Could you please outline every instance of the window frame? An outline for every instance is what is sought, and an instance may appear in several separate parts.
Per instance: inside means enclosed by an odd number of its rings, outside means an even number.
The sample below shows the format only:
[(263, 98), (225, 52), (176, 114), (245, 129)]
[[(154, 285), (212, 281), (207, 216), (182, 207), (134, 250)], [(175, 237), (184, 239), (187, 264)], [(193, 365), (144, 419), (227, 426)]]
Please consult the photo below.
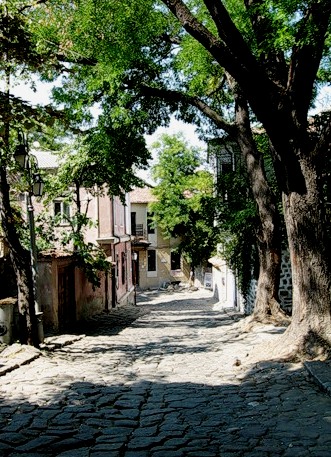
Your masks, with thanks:
[[(60, 215), (60, 225), (70, 225), (69, 220), (67, 220), (71, 218), (71, 205), (66, 201), (62, 199), (57, 199), (53, 200), (53, 213), (54, 217)], [(59, 205), (59, 211), (56, 211), (56, 205)]]
[(153, 212), (147, 212), (147, 234), (150, 235), (154, 235), (156, 232), (156, 228), (153, 226), (154, 224), (153, 218), (154, 214)]

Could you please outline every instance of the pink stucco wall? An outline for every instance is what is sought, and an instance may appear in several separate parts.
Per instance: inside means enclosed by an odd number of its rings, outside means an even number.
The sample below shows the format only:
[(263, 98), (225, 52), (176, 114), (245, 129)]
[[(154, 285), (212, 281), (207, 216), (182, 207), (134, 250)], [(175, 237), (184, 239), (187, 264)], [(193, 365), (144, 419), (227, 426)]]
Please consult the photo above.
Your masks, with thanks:
[(93, 290), (93, 288), (86, 278), (83, 271), (77, 268), (75, 269), (75, 286), (76, 308), (76, 317), (78, 321), (100, 313), (105, 310), (106, 300), (106, 293), (110, 301), (111, 299), (111, 281), (108, 281), (108, 286), (106, 290), (105, 274), (101, 274), (101, 282), (100, 287)]
[(117, 302), (120, 302), (123, 297), (128, 293), (132, 292), (132, 276), (131, 253), (131, 242), (120, 242), (114, 246), (114, 261), (116, 265), (115, 271), (116, 277), (116, 294)]
[(99, 231), (99, 238), (107, 238), (113, 236), (113, 208), (112, 210), (113, 203), (111, 198), (107, 195), (103, 196), (98, 196), (98, 209)]
[[(99, 244), (104, 249), (107, 257), (116, 265), (114, 277), (109, 273), (106, 279), (103, 273), (100, 288), (93, 289), (82, 271), (76, 268), (74, 274), (74, 296), (75, 316), (77, 320), (81, 320), (103, 311), (106, 307), (110, 308), (133, 301), (133, 291), (130, 230), (130, 211), (129, 204), (124, 206), (118, 197), (111, 198), (106, 194), (93, 197), (86, 189), (80, 189), (81, 209), (83, 213), (87, 207), (87, 216), (94, 222), (93, 226), (84, 231), (85, 241)], [(40, 262), (38, 288), (46, 327), (55, 330), (59, 328), (58, 267), (65, 260), (54, 256)], [(35, 200), (34, 204), (36, 216), (45, 208), (41, 202)], [(116, 298), (113, 303), (112, 290), (112, 281), (115, 281)], [(53, 204), (51, 203), (47, 209), (50, 215), (54, 214)], [(66, 226), (64, 223), (60, 229), (64, 231)], [(75, 208), (72, 208), (71, 214), (75, 214)]]

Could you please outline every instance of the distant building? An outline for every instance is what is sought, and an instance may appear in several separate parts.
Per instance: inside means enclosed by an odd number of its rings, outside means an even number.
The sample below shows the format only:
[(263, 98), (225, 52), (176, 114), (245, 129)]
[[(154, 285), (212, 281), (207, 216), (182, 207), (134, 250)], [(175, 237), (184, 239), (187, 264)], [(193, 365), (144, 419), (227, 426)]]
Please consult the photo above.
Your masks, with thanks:
[(131, 219), (132, 247), (134, 262), (134, 269), (137, 286), (142, 289), (165, 287), (172, 283), (189, 282), (189, 266), (181, 255), (175, 250), (181, 240), (177, 238), (164, 239), (161, 231), (152, 221), (153, 214), (149, 211), (149, 204), (156, 200), (148, 186), (144, 188), (137, 188), (130, 193), (131, 211)]
[[(257, 282), (257, 278), (252, 278), (247, 292), (244, 297), (238, 286), (238, 281), (236, 277), (236, 272), (232, 271), (222, 255), (222, 246), (219, 245), (215, 256), (208, 260), (212, 265), (212, 279), (214, 295), (224, 307), (235, 308), (246, 314), (253, 313), (256, 294)], [(222, 175), (232, 170), (236, 170), (243, 166), (242, 162), (241, 153), (238, 145), (227, 138), (214, 138), (208, 142), (208, 149), (209, 161), (213, 169), (217, 192), (217, 197), (224, 202), (231, 200), (228, 189), (219, 185), (220, 179)], [(281, 306), (286, 312), (290, 313), (292, 304), (292, 288), (291, 269), (288, 251), (282, 251), (281, 274), (279, 288), (279, 297)]]

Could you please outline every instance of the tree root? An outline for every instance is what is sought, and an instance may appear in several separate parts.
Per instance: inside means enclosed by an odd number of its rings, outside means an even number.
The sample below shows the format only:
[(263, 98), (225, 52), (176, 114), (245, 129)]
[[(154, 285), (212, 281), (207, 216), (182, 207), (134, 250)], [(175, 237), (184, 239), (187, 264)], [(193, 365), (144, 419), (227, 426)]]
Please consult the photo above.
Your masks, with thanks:
[[(301, 362), (305, 360), (327, 360), (331, 359), (331, 338), (330, 329), (321, 327), (320, 329), (308, 327), (307, 325), (293, 325), (293, 322), (285, 331), (282, 335), (280, 335), (274, 340), (260, 346), (255, 346), (253, 352), (247, 360), (250, 363), (254, 363), (256, 358), (255, 352), (261, 355), (263, 360), (273, 360), (279, 362), (290, 363)], [(254, 322), (257, 330), (258, 323)]]
[(273, 325), (279, 327), (283, 327), (289, 325), (291, 321), (290, 317), (282, 310), (279, 303), (274, 299), (270, 299), (267, 304), (260, 301), (256, 300), (253, 314), (249, 316), (242, 322), (241, 329), (245, 332), (249, 332), (253, 329), (255, 325), (261, 324), (266, 325)]
[(331, 338), (330, 327), (325, 329), (323, 325), (318, 328), (306, 325), (297, 325), (291, 324), (281, 338), (279, 342), (282, 347), (286, 349), (286, 352), (297, 360), (326, 360), (331, 358)]
[[(258, 332), (260, 327), (266, 326), (277, 327), (287, 327), (284, 332), (273, 340), (253, 349), (262, 354), (263, 360), (275, 360), (285, 362), (299, 362), (305, 360), (326, 360), (331, 359), (331, 315), (323, 315), (325, 316), (313, 315), (300, 320), (288, 317), (280, 307), (278, 302), (275, 300), (267, 306), (260, 301), (256, 303), (256, 307), (253, 314), (238, 322), (237, 327), (238, 331), (243, 333)], [(249, 358), (253, 360), (257, 357), (252, 353)]]

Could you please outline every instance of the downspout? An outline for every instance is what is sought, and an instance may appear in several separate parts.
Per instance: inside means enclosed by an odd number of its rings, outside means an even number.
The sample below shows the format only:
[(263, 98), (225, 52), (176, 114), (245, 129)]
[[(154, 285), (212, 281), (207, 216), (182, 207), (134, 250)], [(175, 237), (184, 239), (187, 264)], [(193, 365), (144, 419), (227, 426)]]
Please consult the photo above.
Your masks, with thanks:
[(105, 275), (105, 312), (108, 313), (109, 311), (109, 306), (108, 289), (109, 284), (108, 277), (108, 272), (106, 272)]

